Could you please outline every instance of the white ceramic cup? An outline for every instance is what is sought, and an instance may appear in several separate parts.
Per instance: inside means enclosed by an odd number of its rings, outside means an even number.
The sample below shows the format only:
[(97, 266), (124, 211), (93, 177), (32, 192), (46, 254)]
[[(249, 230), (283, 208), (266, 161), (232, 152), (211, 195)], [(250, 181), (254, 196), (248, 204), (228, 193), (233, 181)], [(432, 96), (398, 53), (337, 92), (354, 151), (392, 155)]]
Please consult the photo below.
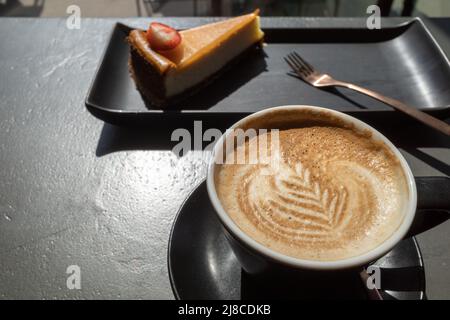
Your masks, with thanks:
[[(252, 114), (235, 123), (216, 143), (213, 150), (213, 156), (208, 166), (207, 177), (207, 190), (213, 206), (224, 228), (225, 234), (230, 243), (233, 250), (244, 270), (251, 274), (263, 272), (274, 264), (299, 269), (322, 270), (335, 270), (357, 268), (376, 260), (388, 252), (400, 241), (405, 237), (414, 219), (417, 203), (417, 194), (415, 181), (412, 173), (406, 161), (397, 148), (382, 134), (367, 124), (353, 117), (337, 111), (313, 106), (294, 105), (269, 108)], [(400, 163), (407, 181), (408, 191), (405, 195), (407, 204), (404, 208), (403, 219), (399, 227), (391, 236), (378, 246), (360, 255), (340, 260), (323, 261), (300, 259), (285, 255), (268, 248), (250, 237), (239, 228), (225, 211), (217, 195), (214, 178), (215, 170), (218, 156), (222, 154), (225, 139), (231, 134), (233, 129), (242, 128), (247, 128), (250, 121), (254, 129), (262, 129), (253, 126), (258, 122), (258, 118), (265, 117), (269, 114), (274, 115), (279, 112), (285, 113), (290, 112), (304, 111), (309, 110), (316, 112), (324, 112), (332, 115), (340, 120), (352, 125), (357, 129), (371, 131), (373, 139), (381, 141), (389, 148), (398, 159)], [(279, 129), (270, 127), (265, 129)]]

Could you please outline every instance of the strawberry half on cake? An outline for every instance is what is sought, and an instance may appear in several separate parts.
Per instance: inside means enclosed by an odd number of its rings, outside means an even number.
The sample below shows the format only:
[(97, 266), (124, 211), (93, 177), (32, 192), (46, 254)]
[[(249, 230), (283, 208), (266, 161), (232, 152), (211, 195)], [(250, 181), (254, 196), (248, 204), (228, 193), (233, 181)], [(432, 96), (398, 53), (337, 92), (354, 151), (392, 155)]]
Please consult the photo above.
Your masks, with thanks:
[(228, 65), (235, 61), (246, 52), (259, 47), (262, 43), (264, 35), (260, 28), (258, 10), (253, 13), (185, 30), (179, 32), (167, 25), (155, 22), (151, 23), (147, 31), (141, 30), (132, 30), (127, 38), (131, 51), (129, 63), (130, 71), (138, 89), (147, 104), (155, 107), (162, 108), (178, 102), (197, 91), (211, 81)]

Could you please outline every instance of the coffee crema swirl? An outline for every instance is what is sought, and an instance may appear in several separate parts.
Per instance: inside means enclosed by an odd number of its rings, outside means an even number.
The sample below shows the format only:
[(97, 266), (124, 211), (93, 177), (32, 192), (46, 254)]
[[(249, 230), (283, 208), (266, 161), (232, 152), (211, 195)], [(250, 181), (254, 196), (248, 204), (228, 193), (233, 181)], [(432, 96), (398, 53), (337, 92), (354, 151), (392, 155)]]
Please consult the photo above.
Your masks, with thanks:
[[(268, 165), (269, 161), (261, 161), (263, 164), (229, 164), (219, 165), (215, 178), (216, 189), (223, 207), (237, 225), (253, 239), (274, 250), (293, 257), (316, 260), (337, 260), (359, 255), (377, 246), (392, 234), (401, 223), (405, 194), (407, 190), (406, 180), (397, 159), (386, 146), (348, 128), (325, 126), (312, 126), (308, 127), (282, 130), (279, 134), (279, 150), (270, 150), (270, 156), (278, 158), (279, 162), (277, 167)], [(258, 142), (256, 137), (235, 148), (234, 152), (251, 149), (249, 145)]]

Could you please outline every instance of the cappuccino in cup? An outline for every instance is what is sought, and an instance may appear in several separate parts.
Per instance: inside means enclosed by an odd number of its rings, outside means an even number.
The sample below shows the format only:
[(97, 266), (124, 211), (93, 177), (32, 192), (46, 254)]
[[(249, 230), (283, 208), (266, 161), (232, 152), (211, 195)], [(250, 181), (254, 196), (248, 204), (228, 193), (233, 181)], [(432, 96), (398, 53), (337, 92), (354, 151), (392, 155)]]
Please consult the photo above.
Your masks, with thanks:
[[(298, 259), (321, 261), (336, 261), (362, 255), (378, 247), (395, 233), (402, 224), (410, 205), (408, 178), (397, 154), (383, 141), (374, 137), (372, 131), (359, 127), (324, 109), (303, 108), (296, 110), (279, 111), (248, 120), (242, 128), (268, 129), (263, 135), (250, 138), (226, 152), (231, 154), (253, 149), (261, 138), (268, 141), (279, 139), (276, 144), (267, 144), (269, 151), (262, 153), (271, 159), (261, 159), (258, 163), (214, 164), (214, 180), (215, 192), (224, 211), (240, 230), (262, 246), (283, 255)], [(275, 138), (271, 129), (279, 129)], [(278, 165), (273, 166), (275, 158)]]

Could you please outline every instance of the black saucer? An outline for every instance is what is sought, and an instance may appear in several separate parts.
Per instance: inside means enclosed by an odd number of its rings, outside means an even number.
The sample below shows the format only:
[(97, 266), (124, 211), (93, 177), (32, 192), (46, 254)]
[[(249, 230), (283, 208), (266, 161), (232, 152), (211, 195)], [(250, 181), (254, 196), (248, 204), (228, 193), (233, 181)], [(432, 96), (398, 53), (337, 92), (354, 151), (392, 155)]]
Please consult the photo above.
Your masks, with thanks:
[[(317, 289), (316, 283), (306, 283), (304, 277), (297, 281), (295, 274), (282, 274), (259, 277), (250, 276), (242, 270), (222, 232), (221, 226), (209, 200), (204, 181), (196, 189), (187, 199), (182, 206), (173, 225), (169, 243), (168, 264), (170, 279), (174, 294), (177, 299), (288, 299), (317, 298), (334, 299), (368, 299), (358, 274), (352, 273), (333, 278), (332, 274), (327, 276), (327, 290)], [(425, 299), (425, 280), (422, 257), (415, 238), (408, 238), (399, 243), (393, 250), (373, 264), (381, 268), (381, 288), (380, 292), (384, 299)]]

